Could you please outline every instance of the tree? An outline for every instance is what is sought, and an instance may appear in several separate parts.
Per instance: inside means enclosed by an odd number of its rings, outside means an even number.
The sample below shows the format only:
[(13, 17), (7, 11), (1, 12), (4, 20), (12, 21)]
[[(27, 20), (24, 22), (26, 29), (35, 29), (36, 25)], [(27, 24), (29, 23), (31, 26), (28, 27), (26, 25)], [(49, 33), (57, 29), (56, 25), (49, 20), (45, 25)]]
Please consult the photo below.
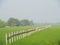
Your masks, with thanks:
[(18, 19), (14, 18), (9, 18), (7, 22), (7, 25), (10, 26), (20, 26), (20, 21)]
[(31, 19), (30, 24), (30, 25), (34, 25), (34, 23)]
[(0, 20), (0, 28), (7, 26), (6, 25), (6, 23), (4, 21)]
[(26, 26), (34, 24), (33, 23), (33, 22), (26, 19), (20, 21), (22, 26)]

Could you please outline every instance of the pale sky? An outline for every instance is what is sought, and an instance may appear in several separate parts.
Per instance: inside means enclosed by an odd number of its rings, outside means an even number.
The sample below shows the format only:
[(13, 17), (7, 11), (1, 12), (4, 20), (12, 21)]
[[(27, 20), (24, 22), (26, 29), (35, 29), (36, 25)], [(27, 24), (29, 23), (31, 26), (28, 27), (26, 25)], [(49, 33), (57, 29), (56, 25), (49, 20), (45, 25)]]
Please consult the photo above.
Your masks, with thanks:
[(1, 0), (0, 3), (0, 19), (5, 20), (5, 21), (10, 17), (14, 17), (20, 19), (25, 19), (34, 20), (34, 22), (60, 22), (60, 0)]

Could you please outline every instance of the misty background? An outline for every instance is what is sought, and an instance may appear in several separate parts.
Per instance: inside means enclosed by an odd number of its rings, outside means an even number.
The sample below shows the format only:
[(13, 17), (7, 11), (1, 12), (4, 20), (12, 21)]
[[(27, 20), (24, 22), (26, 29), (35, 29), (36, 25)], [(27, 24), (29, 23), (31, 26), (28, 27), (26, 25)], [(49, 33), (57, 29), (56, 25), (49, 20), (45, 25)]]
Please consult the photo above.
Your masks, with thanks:
[(7, 21), (9, 19), (7, 18), (14, 17), (20, 19), (27, 19), (35, 21), (33, 22), (42, 23), (55, 23), (60, 22), (60, 0), (0, 0), (0, 19), (5, 20), (3, 21)]

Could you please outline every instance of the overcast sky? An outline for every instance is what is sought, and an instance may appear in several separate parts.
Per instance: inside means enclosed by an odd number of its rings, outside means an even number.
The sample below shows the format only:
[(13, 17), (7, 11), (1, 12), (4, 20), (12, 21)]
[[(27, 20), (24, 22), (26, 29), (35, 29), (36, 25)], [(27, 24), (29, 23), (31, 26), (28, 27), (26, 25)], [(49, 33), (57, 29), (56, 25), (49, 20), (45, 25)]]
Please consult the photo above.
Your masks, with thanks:
[(60, 4), (60, 0), (1, 0), (0, 3), (0, 19), (2, 19), (6, 21), (9, 17), (14, 17), (20, 19), (25, 19), (34, 20), (36, 22), (60, 22), (60, 6), (59, 2)]

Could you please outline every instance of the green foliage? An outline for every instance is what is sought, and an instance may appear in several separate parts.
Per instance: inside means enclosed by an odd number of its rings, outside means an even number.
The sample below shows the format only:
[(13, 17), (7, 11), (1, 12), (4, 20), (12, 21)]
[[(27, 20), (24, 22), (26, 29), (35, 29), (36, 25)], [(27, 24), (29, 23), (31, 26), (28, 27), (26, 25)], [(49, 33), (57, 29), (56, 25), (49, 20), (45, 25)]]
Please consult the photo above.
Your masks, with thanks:
[(22, 20), (21, 21), (21, 25), (24, 26), (33, 25), (33, 21), (30, 21), (26, 19)]
[(26, 26), (33, 25), (33, 21), (30, 21), (26, 19), (22, 20), (21, 21), (15, 18), (9, 18), (8, 22), (7, 20), (7, 25), (10, 26)]
[(20, 21), (17, 19), (13, 18), (9, 18), (8, 23), (7, 21), (8, 26), (20, 26)]
[(6, 23), (4, 21), (0, 20), (0, 28), (7, 26), (6, 25)]
[(1, 20), (0, 21), (0, 29), (2, 27), (6, 27), (4, 26), (9, 27), (20, 26), (32, 26), (33, 25), (33, 21), (30, 21), (26, 19), (22, 20), (19, 20), (15, 18), (9, 18), (7, 22), (5, 22)]

